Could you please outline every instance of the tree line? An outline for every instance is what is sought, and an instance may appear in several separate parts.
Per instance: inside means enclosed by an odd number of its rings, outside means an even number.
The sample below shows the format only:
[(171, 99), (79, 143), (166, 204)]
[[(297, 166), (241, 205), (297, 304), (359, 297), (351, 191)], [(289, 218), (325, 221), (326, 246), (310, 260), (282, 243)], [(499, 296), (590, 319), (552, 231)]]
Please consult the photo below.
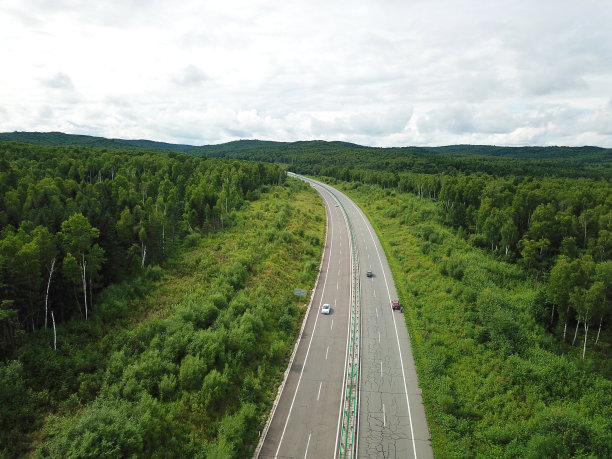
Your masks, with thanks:
[(278, 165), (226, 160), (144, 150), (120, 151), (82, 147), (33, 146), (11, 142), (0, 142), (0, 295), (1, 351), (3, 356), (10, 354), (22, 333), (50, 326), (51, 320), (62, 322), (77, 314), (86, 319), (95, 305), (95, 295), (105, 286), (122, 280), (152, 265), (160, 264), (172, 254), (178, 243), (189, 233), (214, 231), (231, 222), (232, 214), (245, 201), (257, 197), (261, 185), (284, 182), (284, 173)]
[(32, 144), (85, 146), (124, 150), (152, 150), (175, 151), (211, 157), (280, 163), (290, 165), (294, 172), (332, 177), (346, 176), (352, 171), (360, 169), (398, 173), (405, 172), (433, 174), (482, 173), (498, 176), (567, 177), (609, 178), (612, 172), (612, 150), (593, 146), (575, 147), (504, 147), (488, 145), (454, 145), (438, 147), (403, 147), (381, 148), (364, 146), (345, 142), (308, 141), (282, 142), (251, 140), (239, 140), (216, 145), (194, 146), (142, 140), (109, 139), (98, 137), (65, 134), (57, 132), (14, 132), (0, 134), (0, 140), (10, 140)]
[(568, 322), (576, 323), (572, 340), (575, 344), (579, 323), (584, 329), (583, 354), (586, 350), (589, 326), (597, 325), (598, 337), (602, 327), (612, 316), (612, 185), (609, 180), (581, 178), (498, 177), (482, 173), (462, 174), (423, 174), (406, 172), (397, 174), (387, 171), (351, 170), (334, 178), (348, 181), (375, 185), (439, 202), (442, 207), (443, 223), (453, 228), (473, 245), (485, 249), (507, 262), (516, 263), (532, 275), (536, 282), (548, 282), (550, 307), (549, 325), (561, 323), (564, 340), (567, 336)]

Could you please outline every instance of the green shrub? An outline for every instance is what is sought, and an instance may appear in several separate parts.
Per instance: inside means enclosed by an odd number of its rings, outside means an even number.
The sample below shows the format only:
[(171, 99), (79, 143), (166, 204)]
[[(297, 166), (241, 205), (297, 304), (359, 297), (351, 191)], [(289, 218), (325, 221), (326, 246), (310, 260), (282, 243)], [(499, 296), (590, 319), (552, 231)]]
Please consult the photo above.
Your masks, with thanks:
[(134, 411), (130, 405), (124, 402), (105, 400), (99, 400), (84, 409), (79, 416), (61, 421), (54, 427), (55, 423), (51, 423), (52, 431), (58, 434), (51, 442), (38, 450), (45, 456), (73, 458), (78, 457), (135, 457), (143, 453), (143, 430), (140, 418), (134, 415)]
[(177, 380), (175, 374), (165, 374), (159, 383), (159, 389), (160, 399), (164, 401), (170, 400), (174, 395), (177, 384)]
[(183, 240), (183, 246), (186, 248), (193, 248), (199, 245), (199, 244), (201, 240), (201, 235), (198, 233), (189, 233)]
[(23, 365), (18, 361), (11, 361), (7, 363), (0, 362), (0, 449), (0, 457), (7, 453), (7, 457), (14, 455), (21, 451), (24, 446), (23, 432), (21, 432), (21, 427), (34, 421), (36, 414), (34, 407), (31, 403), (34, 399), (25, 379), (24, 378)]
[(221, 373), (215, 369), (212, 369), (204, 378), (201, 389), (201, 394), (204, 402), (204, 406), (207, 410), (218, 411), (222, 407), (227, 396), (229, 395), (230, 383), (226, 375)]
[(205, 361), (201, 359), (199, 355), (195, 355), (187, 354), (180, 364), (179, 375), (179, 381), (182, 389), (187, 390), (195, 390), (201, 386), (207, 370), (207, 366)]
[(154, 282), (159, 281), (163, 278), (164, 272), (162, 268), (158, 265), (151, 265), (146, 267), (145, 276), (150, 280)]

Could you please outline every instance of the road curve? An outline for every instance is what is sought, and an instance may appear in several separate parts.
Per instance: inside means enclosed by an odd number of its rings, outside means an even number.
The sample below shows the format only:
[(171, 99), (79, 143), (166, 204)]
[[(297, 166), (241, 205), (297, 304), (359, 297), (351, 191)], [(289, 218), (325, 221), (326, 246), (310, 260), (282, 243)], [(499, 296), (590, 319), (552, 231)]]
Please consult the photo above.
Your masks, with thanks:
[[(433, 453), (409, 338), (402, 313), (391, 309), (389, 302), (397, 297), (392, 275), (380, 242), (364, 214), (346, 195), (327, 185), (307, 179), (313, 185), (325, 201), (328, 222), (327, 233), (320, 277), (292, 365), (258, 457), (263, 458), (330, 458), (339, 456), (338, 443), (348, 346), (348, 330), (351, 295), (351, 276), (350, 243), (347, 217), (351, 223), (359, 261), (361, 336), (358, 433), (353, 457), (370, 458), (433, 458)], [(328, 317), (318, 313), (323, 303), (331, 303), (333, 313)], [(373, 277), (366, 277), (366, 271), (372, 271)]]
[[(273, 416), (258, 454), (258, 458), (331, 458), (337, 456), (340, 417), (346, 365), (348, 328), (350, 308), (351, 254), (347, 223), (343, 212), (330, 192), (316, 185), (316, 188), (325, 202), (327, 217), (327, 234), (319, 280), (312, 299), (298, 347)], [(330, 315), (320, 315), (320, 307), (326, 303), (330, 304), (332, 308)]]

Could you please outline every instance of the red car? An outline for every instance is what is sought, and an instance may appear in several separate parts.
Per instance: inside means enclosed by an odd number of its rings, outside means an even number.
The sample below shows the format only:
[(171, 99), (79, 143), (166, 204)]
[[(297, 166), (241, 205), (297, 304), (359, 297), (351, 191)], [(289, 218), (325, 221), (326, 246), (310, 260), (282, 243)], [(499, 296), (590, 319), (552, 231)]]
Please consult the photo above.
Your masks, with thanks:
[(399, 301), (395, 300), (392, 300), (391, 303), (392, 309), (395, 310), (403, 310), (402, 306), (401, 306)]

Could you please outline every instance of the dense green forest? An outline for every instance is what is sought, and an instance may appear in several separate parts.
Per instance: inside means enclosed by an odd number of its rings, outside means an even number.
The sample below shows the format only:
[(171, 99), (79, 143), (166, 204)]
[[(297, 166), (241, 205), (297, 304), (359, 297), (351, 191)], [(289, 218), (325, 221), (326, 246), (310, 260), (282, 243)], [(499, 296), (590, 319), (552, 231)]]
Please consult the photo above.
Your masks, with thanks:
[(208, 231), (222, 227), (233, 211), (255, 196), (262, 185), (283, 182), (285, 175), (277, 165), (223, 161), (176, 154), (114, 152), (80, 147), (38, 147), (12, 143), (2, 143), (0, 173), (0, 291), (2, 295), (2, 352), (10, 350), (17, 330), (33, 330), (49, 324), (49, 308), (55, 309), (55, 318), (61, 321), (77, 313), (86, 318), (99, 288), (121, 280), (136, 270), (160, 263), (173, 249), (178, 239), (193, 231)]
[(383, 171), (394, 174), (403, 172), (437, 174), (474, 173), (480, 172), (498, 176), (579, 177), (604, 178), (612, 174), (612, 150), (593, 147), (493, 147), (463, 145), (433, 148), (429, 147), (375, 148), (339, 142), (314, 141), (289, 143), (254, 141), (239, 141), (218, 145), (213, 145), (196, 148), (192, 153), (202, 153), (208, 156), (276, 162), (288, 164), (290, 170), (299, 173), (324, 176), (346, 176), (355, 170)]
[(499, 176), (572, 177), (609, 178), (612, 174), (612, 150), (598, 147), (506, 147), (475, 145), (457, 145), (438, 147), (410, 147), (374, 148), (343, 142), (310, 141), (282, 142), (251, 140), (242, 140), (215, 145), (193, 146), (141, 140), (108, 139), (97, 137), (70, 135), (54, 132), (48, 133), (14, 132), (0, 134), (0, 139), (44, 145), (82, 145), (109, 148), (135, 149), (140, 148), (171, 150), (212, 157), (273, 162), (287, 164), (291, 171), (305, 174), (336, 177), (343, 175), (346, 181), (349, 173), (355, 170), (383, 171), (395, 174), (403, 172), (435, 174), (475, 173), (479, 172)]
[(197, 147), (186, 145), (174, 144), (144, 140), (107, 139), (107, 138), (83, 135), (67, 134), (59, 132), (6, 132), (0, 134), (0, 141), (10, 141), (35, 145), (50, 146), (75, 146), (114, 149), (123, 151), (130, 150), (162, 150), (188, 153)]
[(325, 227), (323, 207), (309, 187), (295, 181), (285, 184), (285, 175), (277, 165), (201, 158), (183, 154), (108, 150), (85, 147), (43, 147), (2, 142), (0, 178), (1, 211), (0, 274), (2, 349), (0, 365), (0, 455), (8, 457), (30, 454), (57, 457), (110, 456), (168, 457), (246, 457), (252, 451), (283, 372), (304, 311), (292, 294), (295, 287), (309, 288), (315, 281)]
[[(389, 259), (400, 298), (405, 307), (406, 321), (410, 334), (436, 457), (468, 458), (473, 457), (535, 458), (548, 457), (610, 457), (612, 452), (612, 337), (610, 331), (612, 284), (611, 261), (597, 262), (581, 248), (571, 247), (583, 255), (563, 255), (556, 258), (572, 265), (567, 286), (534, 281), (536, 276), (522, 265), (510, 262), (487, 248), (475, 247), (470, 235), (447, 226), (447, 214), (443, 202), (373, 185), (338, 182), (339, 186), (365, 211), (377, 231)], [(556, 310), (551, 323), (555, 300), (572, 290), (569, 301), (572, 327), (587, 304), (602, 307), (588, 322), (597, 326), (603, 316), (605, 329), (600, 335), (589, 333), (587, 351), (583, 357), (582, 337), (586, 338), (586, 330), (575, 328), (563, 339), (567, 310)], [(593, 277), (587, 281), (585, 265), (589, 265)], [(576, 329), (580, 335), (575, 346), (573, 337)], [(583, 282), (578, 286), (572, 285), (577, 276)]]
[[(190, 348), (165, 361), (166, 321), (136, 344), (128, 341), (109, 339), (105, 321), (105, 295), (114, 288), (128, 289), (139, 319), (121, 311), (119, 322), (167, 318), (156, 306), (165, 299), (142, 300), (152, 281), (169, 272), (158, 267), (171, 254), (182, 253), (195, 237), (209, 252), (184, 252), (207, 266), (207, 279), (234, 255), (228, 237), (252, 219), (265, 219), (250, 245), (274, 240), (268, 230), (294, 249), (293, 283), (311, 281), (322, 231), (322, 212), (313, 208), (305, 232), (286, 220), (294, 208), (287, 203), (308, 191), (285, 179), (278, 162), (294, 172), (315, 175), (339, 184), (365, 209), (377, 228), (391, 264), (412, 339), (435, 452), (441, 457), (610, 457), (612, 453), (612, 215), (612, 150), (599, 148), (462, 146), (380, 149), (339, 142), (280, 142), (242, 141), (213, 146), (195, 147), (150, 142), (81, 138), (76, 141), (100, 147), (36, 147), (6, 142), (0, 171), (1, 223), (0, 261), (4, 366), (0, 375), (16, 389), (2, 393), (3, 400), (27, 399), (24, 410), (8, 404), (6, 419), (17, 419), (17, 429), (5, 428), (9, 439), (19, 438), (28, 423), (34, 422), (41, 447), (23, 441), (8, 452), (28, 449), (58, 456), (83, 445), (68, 438), (115, 417), (128, 430), (140, 433), (110, 443), (135, 442), (137, 453), (174, 450), (177, 445), (147, 443), (153, 424), (133, 425), (118, 414), (127, 407), (158, 421), (168, 415), (172, 426), (176, 415), (201, 404), (204, 379), (189, 387), (182, 385), (180, 371)], [(255, 436), (251, 426), (263, 416), (301, 311), (290, 307), (281, 317), (271, 314), (281, 336), (272, 335), (264, 346), (277, 342), (279, 348), (256, 378), (262, 390), (256, 401), (230, 406), (225, 414), (204, 404), (209, 430), (192, 418), (191, 431), (172, 431), (189, 453), (247, 455)], [(89, 331), (91, 355), (119, 352), (140, 369), (130, 373), (137, 382), (144, 373), (166, 381), (173, 396), (167, 399), (160, 387), (132, 382), (106, 359), (102, 371), (80, 352), (66, 361), (73, 372), (58, 387), (49, 388), (37, 372), (36, 348), (52, 352), (52, 334), (44, 321), (48, 309), (61, 324), (65, 350), (84, 347), (66, 341), (102, 320), (104, 332)], [(236, 349), (226, 339), (224, 359), (214, 359), (217, 379), (206, 388), (227, 387), (222, 376), (232, 374)], [(69, 144), (73, 136), (15, 132), (27, 142)], [(204, 321), (206, 330), (218, 330), (217, 322), (240, 289), (228, 289), (213, 322)], [(243, 437), (230, 436), (228, 422), (245, 428)], [(207, 304), (216, 286), (197, 297)], [(190, 319), (195, 330), (203, 325), (197, 314)], [(258, 261), (263, 263), (280, 276), (275, 263)], [(151, 351), (156, 364), (144, 364)], [(238, 390), (239, 378), (227, 378)], [(262, 191), (279, 182), (272, 194)], [(246, 186), (243, 178), (260, 177)], [(65, 152), (74, 159), (57, 161)], [(226, 158), (269, 163), (246, 163)], [(139, 280), (119, 284), (126, 277)]]

